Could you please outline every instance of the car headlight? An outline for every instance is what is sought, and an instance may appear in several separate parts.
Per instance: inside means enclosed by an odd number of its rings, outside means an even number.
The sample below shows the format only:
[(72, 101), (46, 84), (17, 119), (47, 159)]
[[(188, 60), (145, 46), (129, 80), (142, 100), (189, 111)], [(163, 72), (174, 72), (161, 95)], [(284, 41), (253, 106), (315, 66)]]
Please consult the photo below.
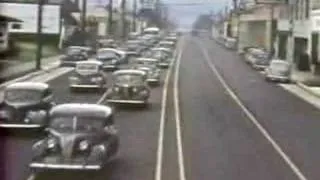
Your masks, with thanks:
[(47, 143), (47, 148), (50, 149), (54, 149), (55, 148), (57, 144), (57, 140), (53, 138), (52, 138), (48, 140)]
[(120, 88), (119, 87), (115, 87), (112, 89), (116, 92), (119, 92), (120, 90)]
[(102, 81), (102, 77), (95, 77), (91, 78), (91, 81), (96, 82)]
[(89, 148), (89, 144), (87, 140), (84, 140), (80, 142), (79, 145), (79, 150), (81, 151), (85, 151)]
[(112, 64), (116, 64), (117, 63), (117, 59), (116, 61), (115, 59), (111, 61)]
[(138, 88), (135, 87), (131, 90), (135, 93), (139, 92), (138, 91)]
[(3, 110), (1, 111), (0, 112), (0, 119), (3, 118), (9, 118), (10, 115), (8, 111)]

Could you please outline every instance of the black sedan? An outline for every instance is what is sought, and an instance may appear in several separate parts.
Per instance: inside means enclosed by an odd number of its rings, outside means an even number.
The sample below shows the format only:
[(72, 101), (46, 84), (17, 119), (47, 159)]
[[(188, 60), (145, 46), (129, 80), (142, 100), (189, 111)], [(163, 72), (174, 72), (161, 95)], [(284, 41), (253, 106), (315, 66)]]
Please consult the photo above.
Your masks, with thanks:
[(9, 85), (5, 88), (3, 101), (0, 105), (0, 128), (40, 128), (45, 127), (48, 123), (48, 114), (50, 110), (55, 104), (53, 101), (53, 94), (51, 89), (48, 84), (43, 83), (27, 82), (20, 82)]
[(76, 62), (81, 61), (87, 60), (89, 58), (89, 54), (88, 49), (80, 46), (70, 46), (65, 50), (65, 54), (61, 57), (60, 62), (60, 66), (69, 66), (74, 67), (76, 63)]
[(97, 55), (96, 59), (101, 62), (103, 63), (103, 68), (106, 70), (116, 70), (120, 67), (119, 66), (123, 60), (120, 59), (123, 58), (127, 58), (122, 56), (125, 56), (121, 54), (120, 54), (118, 50), (110, 48), (102, 48), (97, 51)]
[(147, 83), (147, 75), (144, 71), (138, 70), (120, 70), (113, 73), (113, 84), (111, 88), (107, 91), (107, 102), (111, 103), (122, 104), (138, 104), (147, 105), (149, 97), (150, 97), (150, 91), (149, 87)]
[(53, 108), (50, 112), (50, 125), (47, 129), (47, 137), (39, 141), (33, 145), (33, 156), (32, 161), (29, 165), (32, 169), (36, 171), (40, 169), (55, 170), (87, 170), (94, 171), (101, 170), (117, 152), (119, 147), (119, 139), (114, 124), (113, 113), (111, 107), (93, 104), (61, 104)]

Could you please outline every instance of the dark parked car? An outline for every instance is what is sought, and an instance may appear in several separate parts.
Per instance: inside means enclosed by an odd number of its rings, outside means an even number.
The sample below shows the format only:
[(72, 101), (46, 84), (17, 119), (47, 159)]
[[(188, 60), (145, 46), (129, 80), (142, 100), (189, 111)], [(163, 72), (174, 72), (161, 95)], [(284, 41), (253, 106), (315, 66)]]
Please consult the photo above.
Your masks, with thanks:
[(48, 115), (49, 111), (55, 104), (53, 101), (53, 94), (51, 89), (48, 84), (43, 83), (27, 82), (19, 82), (7, 86), (4, 91), (4, 96), (3, 101), (0, 105), (0, 128), (41, 128), (45, 127), (48, 123)]
[(113, 83), (112, 87), (108, 90), (107, 95), (107, 102), (111, 103), (130, 104), (147, 104), (150, 96), (150, 90), (146, 80), (147, 79), (147, 75), (144, 71), (136, 70), (120, 70), (113, 73)]
[(89, 56), (88, 51), (87, 49), (80, 46), (71, 46), (67, 48), (64, 55), (61, 57), (60, 66), (69, 66), (74, 67), (76, 63), (76, 62), (81, 61), (88, 60)]
[(119, 147), (119, 139), (114, 124), (113, 113), (110, 107), (93, 104), (61, 104), (53, 108), (50, 112), (50, 124), (46, 130), (47, 132), (47, 137), (39, 141), (33, 145), (33, 157), (31, 163), (28, 165), (34, 170), (43, 169), (66, 170), (101, 170), (117, 152)]
[(103, 65), (101, 62), (93, 60), (88, 60), (90, 61), (86, 61), (78, 62), (73, 73), (69, 78), (69, 86), (71, 90), (75, 90), (81, 88), (93, 88), (102, 90), (107, 88), (107, 76), (104, 71), (103, 69)]
[(106, 70), (117, 70), (119, 67), (121, 63), (122, 60), (123, 62), (122, 58), (127, 58), (123, 56), (125, 55), (124, 54), (120, 54), (118, 50), (109, 48), (102, 48), (97, 51), (97, 55), (96, 59), (101, 62), (103, 63), (103, 68)]
[(268, 81), (273, 81), (286, 82), (290, 82), (291, 80), (291, 66), (289, 62), (282, 60), (272, 60), (270, 64), (265, 70), (265, 79)]

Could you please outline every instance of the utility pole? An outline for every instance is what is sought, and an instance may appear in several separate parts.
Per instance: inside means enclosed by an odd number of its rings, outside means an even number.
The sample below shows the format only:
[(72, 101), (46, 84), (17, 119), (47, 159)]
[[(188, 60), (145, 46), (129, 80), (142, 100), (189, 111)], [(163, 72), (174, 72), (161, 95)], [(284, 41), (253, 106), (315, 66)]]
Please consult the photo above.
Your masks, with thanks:
[(132, 0), (134, 1), (133, 4), (133, 19), (132, 26), (133, 32), (136, 32), (136, 24), (137, 10), (137, 0)]
[(87, 0), (82, 0), (82, 12), (81, 16), (82, 14), (81, 18), (82, 16), (81, 21), (82, 21), (81, 24), (81, 28), (82, 32), (85, 32), (86, 28), (86, 18), (87, 4)]
[(122, 0), (121, 3), (121, 27), (122, 25), (121, 30), (121, 37), (124, 41), (126, 37), (126, 0)]
[(36, 70), (40, 70), (41, 68), (42, 50), (43, 45), (42, 36), (42, 26), (43, 12), (43, 8), (44, 0), (38, 0), (37, 20), (37, 44), (36, 61)]
[(110, 35), (112, 34), (113, 24), (113, 0), (109, 0), (108, 11), (108, 34)]

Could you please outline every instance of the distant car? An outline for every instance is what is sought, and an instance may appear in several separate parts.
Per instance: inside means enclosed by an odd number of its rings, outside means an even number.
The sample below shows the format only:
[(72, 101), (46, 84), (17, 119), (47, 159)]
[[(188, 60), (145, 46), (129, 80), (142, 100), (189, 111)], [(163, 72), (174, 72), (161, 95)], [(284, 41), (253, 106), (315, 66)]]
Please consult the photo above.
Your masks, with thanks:
[(3, 101), (0, 105), (0, 128), (43, 128), (47, 126), (48, 122), (48, 114), (50, 110), (55, 104), (53, 101), (53, 95), (52, 90), (47, 83), (25, 82), (18, 82), (7, 86), (4, 91), (4, 97)]
[(165, 48), (156, 48), (151, 51), (151, 55), (150, 57), (158, 60), (158, 66), (161, 68), (168, 68), (172, 59), (172, 54), (170, 52), (163, 50)]
[(60, 62), (60, 66), (69, 66), (74, 67), (76, 63), (76, 62), (81, 61), (88, 60), (89, 56), (88, 51), (82, 47), (78, 46), (71, 46), (67, 48), (64, 55), (61, 57)]
[(126, 51), (127, 53), (128, 54), (132, 56), (140, 56), (143, 51), (145, 47), (144, 48), (142, 44), (141, 46), (142, 41), (140, 40), (130, 40), (125, 43), (125, 45), (120, 49)]
[(166, 39), (163, 40), (167, 41), (170, 41), (176, 43), (178, 39), (176, 35), (170, 35), (164, 38)]
[(99, 39), (100, 48), (117, 48), (117, 42), (116, 44), (115, 40), (111, 39), (101, 39), (100, 41)]
[(257, 70), (263, 70), (267, 67), (269, 66), (271, 60), (269, 58), (269, 54), (265, 52), (261, 52), (263, 53), (257, 53), (252, 55), (253, 57), (252, 61), (251, 62), (252, 67)]
[(159, 85), (160, 81), (161, 71), (157, 66), (159, 61), (157, 59), (147, 58), (139, 58), (135, 60), (135, 64), (133, 65), (133, 69), (141, 70), (146, 72), (147, 76), (147, 82), (151, 85)]
[(146, 80), (147, 79), (147, 75), (144, 71), (138, 70), (120, 70), (113, 73), (113, 84), (111, 88), (107, 91), (107, 102), (111, 103), (126, 104), (142, 104), (147, 105), (149, 97), (150, 97), (150, 90)]
[(69, 86), (71, 91), (81, 88), (93, 88), (102, 90), (107, 88), (107, 77), (103, 69), (103, 64), (98, 61), (90, 60), (88, 61), (78, 62), (76, 65), (74, 72), (69, 78)]
[(237, 41), (235, 38), (226, 38), (225, 41), (225, 46), (227, 49), (234, 50), (236, 49)]
[(35, 143), (32, 148), (33, 152), (32, 162), (28, 166), (35, 171), (43, 169), (62, 170), (80, 170), (95, 171), (102, 170), (112, 157), (116, 156), (119, 146), (119, 140), (116, 129), (114, 125), (113, 113), (111, 107), (93, 104), (61, 104), (53, 108), (50, 112), (50, 123), (47, 129), (47, 136), (43, 139)]
[(170, 49), (175, 49), (175, 43), (171, 41), (160, 41), (157, 47), (169, 48)]
[(119, 67), (121, 63), (121, 58), (126, 58), (121, 54), (119, 54), (119, 51), (115, 49), (109, 48), (102, 48), (97, 51), (97, 54), (96, 59), (101, 62), (103, 63), (103, 68), (106, 70), (117, 70)]
[(272, 81), (287, 82), (287, 83), (291, 81), (291, 66), (289, 62), (282, 60), (272, 60), (270, 64), (265, 70), (265, 79), (268, 81)]
[(163, 52), (164, 52), (165, 55), (166, 53), (166, 58), (172, 58), (173, 56), (173, 50), (168, 48), (152, 48), (151, 51), (154, 52), (158, 51)]

